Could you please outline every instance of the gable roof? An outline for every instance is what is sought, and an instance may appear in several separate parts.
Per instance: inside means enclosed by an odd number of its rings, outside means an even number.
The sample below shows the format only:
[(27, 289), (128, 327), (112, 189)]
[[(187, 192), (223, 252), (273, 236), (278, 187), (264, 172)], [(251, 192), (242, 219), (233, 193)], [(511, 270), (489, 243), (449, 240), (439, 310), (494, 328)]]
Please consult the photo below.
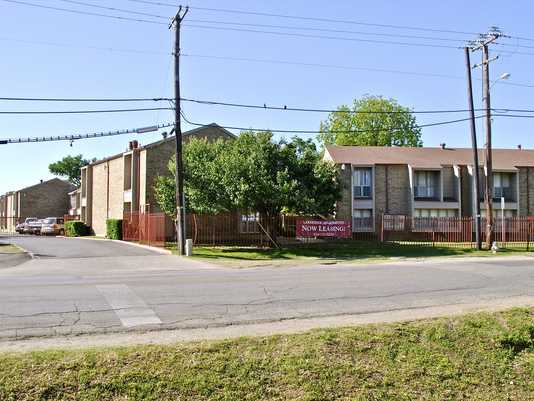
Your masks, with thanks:
[[(230, 139), (235, 139), (236, 137), (233, 133), (215, 123), (211, 123), (182, 133), (183, 139), (190, 136), (202, 134), (202, 132), (206, 130), (215, 128)], [(168, 137), (139, 147), (138, 150), (149, 149), (167, 142), (174, 141), (176, 137), (172, 136), (168, 136)], [(100, 164), (104, 162), (112, 160), (123, 156), (124, 152), (123, 152), (101, 159), (100, 159), (90, 163), (89, 166)]]
[[(368, 146), (344, 146), (326, 145), (325, 159), (330, 160), (337, 164), (371, 165), (380, 164), (401, 164), (410, 165), (415, 168), (438, 168), (442, 166), (459, 165), (473, 165), (473, 156), (471, 148), (460, 148), (412, 147), (390, 147)], [(534, 167), (534, 150), (526, 149), (492, 149), (493, 168), (497, 170), (513, 170), (519, 167)], [(484, 150), (479, 148), (478, 153), (480, 166), (484, 165)]]

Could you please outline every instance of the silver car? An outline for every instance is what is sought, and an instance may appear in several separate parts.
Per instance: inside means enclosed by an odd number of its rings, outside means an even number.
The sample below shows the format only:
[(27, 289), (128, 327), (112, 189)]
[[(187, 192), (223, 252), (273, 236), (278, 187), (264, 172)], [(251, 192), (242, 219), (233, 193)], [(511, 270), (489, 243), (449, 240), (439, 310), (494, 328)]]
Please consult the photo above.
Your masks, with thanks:
[(41, 226), (40, 233), (42, 235), (64, 235), (64, 219), (56, 217), (49, 217), (40, 221), (42, 222)]

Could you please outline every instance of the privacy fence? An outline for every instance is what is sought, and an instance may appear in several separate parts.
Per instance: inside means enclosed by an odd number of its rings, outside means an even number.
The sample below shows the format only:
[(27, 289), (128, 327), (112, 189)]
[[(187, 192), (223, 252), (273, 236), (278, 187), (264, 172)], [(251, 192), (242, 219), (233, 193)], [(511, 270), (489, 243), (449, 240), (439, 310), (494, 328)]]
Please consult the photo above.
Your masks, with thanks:
[[(187, 214), (186, 219), (186, 237), (193, 240), (194, 245), (215, 246), (287, 247), (314, 244), (327, 244), (344, 243), (357, 245), (372, 242), (379, 244), (391, 244), (421, 246), (442, 246), (475, 247), (475, 219), (470, 217), (414, 217), (402, 215), (384, 215), (377, 218), (355, 219), (351, 222), (329, 220), (316, 216), (292, 216), (284, 215), (268, 217), (261, 217), (257, 214), (224, 213), (215, 215), (200, 214)], [(162, 213), (125, 213), (123, 221), (123, 239), (158, 246), (175, 241), (175, 226), (173, 221)], [(496, 218), (494, 222), (494, 239), (500, 247), (523, 247), (530, 250), (534, 236), (534, 217)], [(483, 242), (485, 239), (485, 219), (481, 220)]]

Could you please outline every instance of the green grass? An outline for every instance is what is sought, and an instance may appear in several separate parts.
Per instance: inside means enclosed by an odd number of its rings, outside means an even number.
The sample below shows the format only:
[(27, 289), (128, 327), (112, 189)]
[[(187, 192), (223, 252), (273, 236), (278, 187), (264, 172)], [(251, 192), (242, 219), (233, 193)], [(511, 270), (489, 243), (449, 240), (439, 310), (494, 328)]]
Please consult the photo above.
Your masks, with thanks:
[[(362, 261), (381, 260), (395, 258), (411, 258), (461, 256), (491, 256), (495, 254), (487, 251), (479, 251), (470, 247), (428, 246), (400, 245), (391, 244), (381, 245), (374, 243), (360, 243), (356, 244), (316, 245), (304, 245), (300, 247), (295, 247), (279, 249), (234, 247), (193, 247), (193, 257), (218, 261), (258, 261), (307, 260)], [(523, 249), (502, 249), (495, 255), (513, 255), (526, 254)]]
[(10, 254), (23, 253), (23, 250), (17, 246), (15, 245), (4, 243), (0, 243), (0, 254)]
[(516, 309), (491, 315), (486, 313), (416, 322), (313, 331), (301, 334), (166, 346), (142, 346), (76, 351), (54, 351), (13, 354), (0, 354), (0, 400), (5, 401), (56, 400), (114, 401), (159, 400), (374, 400), (408, 401), (417, 400), (463, 400), (467, 401), (512, 400), (532, 400), (534, 396), (534, 309)]

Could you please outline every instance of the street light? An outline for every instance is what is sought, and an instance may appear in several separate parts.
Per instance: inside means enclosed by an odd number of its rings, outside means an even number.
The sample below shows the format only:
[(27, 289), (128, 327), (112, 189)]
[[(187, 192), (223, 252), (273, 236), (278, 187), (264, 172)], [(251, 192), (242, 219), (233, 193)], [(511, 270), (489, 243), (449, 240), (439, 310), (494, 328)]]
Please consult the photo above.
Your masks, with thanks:
[(491, 83), (490, 88), (490, 89), (498, 82), (502, 80), (508, 80), (510, 78), (511, 74), (506, 72), (506, 73), (501, 74), (501, 76), (497, 79)]

